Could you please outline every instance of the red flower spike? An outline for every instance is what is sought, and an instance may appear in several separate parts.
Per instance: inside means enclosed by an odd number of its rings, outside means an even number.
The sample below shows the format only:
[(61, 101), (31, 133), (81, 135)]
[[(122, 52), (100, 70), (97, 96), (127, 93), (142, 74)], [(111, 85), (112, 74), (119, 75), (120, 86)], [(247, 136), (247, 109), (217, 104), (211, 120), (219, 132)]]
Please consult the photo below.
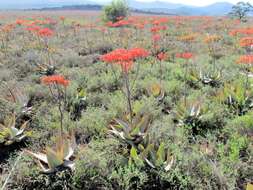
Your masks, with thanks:
[(178, 58), (186, 59), (190, 59), (193, 58), (193, 54), (189, 52), (184, 52), (186, 53), (177, 53), (176, 56)]
[(243, 47), (248, 47), (253, 45), (253, 37), (244, 37), (246, 38), (242, 38), (240, 41), (240, 46)]
[(155, 43), (156, 42), (161, 40), (161, 36), (158, 34), (154, 35), (153, 34), (152, 39)]
[(132, 66), (133, 65), (133, 61), (138, 58), (144, 58), (148, 56), (149, 55), (148, 51), (145, 50), (141, 48), (133, 48), (129, 50), (123, 49), (117, 49), (109, 53), (102, 56), (101, 57), (100, 59), (105, 62), (110, 63), (114, 63), (120, 65), (121, 65), (122, 69), (124, 72), (128, 72)]
[(55, 33), (53, 31), (48, 28), (43, 28), (45, 29), (41, 29), (38, 31), (38, 35), (42, 37), (50, 37)]
[(160, 60), (160, 61), (168, 59), (168, 55), (166, 53), (162, 52), (157, 55), (158, 60)]
[(237, 62), (239, 64), (253, 64), (253, 55), (244, 55), (240, 57)]
[(46, 85), (57, 84), (57, 85), (61, 85), (65, 87), (67, 87), (69, 85), (70, 81), (65, 79), (63, 76), (59, 75), (53, 75), (51, 76), (45, 76), (41, 78), (41, 82)]

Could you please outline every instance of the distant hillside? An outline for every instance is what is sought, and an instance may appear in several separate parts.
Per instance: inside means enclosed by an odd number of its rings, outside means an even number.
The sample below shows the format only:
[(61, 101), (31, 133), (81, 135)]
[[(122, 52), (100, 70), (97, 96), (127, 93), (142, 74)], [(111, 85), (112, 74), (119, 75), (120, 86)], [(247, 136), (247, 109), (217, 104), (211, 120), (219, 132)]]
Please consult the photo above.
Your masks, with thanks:
[(172, 3), (157, 1), (151, 2), (139, 2), (135, 0), (128, 0), (128, 5), (133, 8), (138, 9), (144, 10), (145, 9), (162, 9), (160, 8), (167, 9), (176, 9), (181, 7), (185, 5), (182, 4)]
[[(48, 11), (52, 11), (75, 10), (79, 10), (90, 11), (94, 10), (95, 11), (99, 11), (103, 9), (103, 6), (101, 5), (68, 5), (70, 6), (53, 7), (37, 8), (29, 9), (25, 9), (29, 11), (30, 10)], [(169, 15), (176, 15), (174, 14), (164, 12), (157, 10), (159, 11), (155, 11), (143, 10), (139, 9), (131, 8), (131, 12), (147, 14), (152, 14)]]
[(38, 9), (47, 8), (58, 7), (76, 5), (97, 5), (96, 1), (82, 0), (0, 0), (0, 9)]
[[(136, 0), (128, 0), (128, 3), (132, 10), (137, 10), (138, 12), (153, 13), (158, 13), (178, 15), (200, 15), (213, 16), (218, 15), (216, 16), (226, 15), (232, 8), (233, 4), (227, 2), (215, 3), (208, 6), (201, 7), (191, 6), (175, 3), (171, 3), (159, 1), (147, 2), (139, 2)], [(0, 9), (30, 9), (53, 10), (101, 10), (102, 6), (107, 3), (101, 4), (97, 2), (99, 1), (91, 0), (40, 0), (36, 2), (35, 0), (9, 0), (0, 3)]]
[(201, 15), (216, 16), (220, 16), (228, 14), (231, 11), (233, 4), (229, 3), (216, 3), (211, 5), (203, 7), (187, 7), (187, 6), (179, 8), (174, 10), (175, 12), (173, 13), (182, 13), (186, 15), (196, 15), (197, 12), (197, 15)]
[[(55, 7), (51, 7), (45, 8), (47, 7), (39, 9), (39, 10), (43, 10), (41, 11), (46, 10), (102, 10), (103, 6), (101, 5), (68, 5), (70, 6)], [(37, 9), (33, 9), (31, 10), (35, 10)]]
[[(165, 6), (163, 7), (158, 3), (156, 7), (148, 8), (139, 8), (139, 9), (152, 12), (159, 12), (172, 14), (181, 15), (202, 15), (213, 16), (217, 15), (218, 16), (225, 15), (231, 11), (233, 4), (224, 2), (225, 3), (218, 3), (212, 4), (208, 6), (201, 7), (189, 6), (182, 5), (176, 8), (172, 8), (168, 6), (168, 7)], [(143, 7), (147, 7), (147, 4), (146, 6)]]

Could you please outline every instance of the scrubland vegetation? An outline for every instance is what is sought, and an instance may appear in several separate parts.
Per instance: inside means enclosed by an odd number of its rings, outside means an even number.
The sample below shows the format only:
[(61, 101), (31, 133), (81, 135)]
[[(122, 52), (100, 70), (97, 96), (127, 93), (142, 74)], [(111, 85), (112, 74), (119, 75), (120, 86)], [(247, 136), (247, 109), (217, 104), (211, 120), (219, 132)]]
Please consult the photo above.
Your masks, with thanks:
[(214, 189), (251, 189), (253, 181), (253, 102), (252, 71), (253, 57), (252, 53), (253, 37), (252, 19), (242, 22), (225, 17), (195, 17), (134, 15), (126, 17), (118, 17), (115, 22), (106, 22), (97, 14), (60, 12), (47, 14), (30, 12), (22, 14), (1, 13), (0, 40), (0, 188), (5, 189), (115, 189), (119, 190), (136, 189)]

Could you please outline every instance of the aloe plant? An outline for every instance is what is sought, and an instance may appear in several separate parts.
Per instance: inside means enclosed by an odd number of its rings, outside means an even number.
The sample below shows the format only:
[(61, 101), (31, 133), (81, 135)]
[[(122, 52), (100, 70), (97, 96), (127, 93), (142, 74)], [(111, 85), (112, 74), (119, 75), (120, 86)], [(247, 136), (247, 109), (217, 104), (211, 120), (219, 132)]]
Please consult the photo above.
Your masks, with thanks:
[(8, 122), (6, 120), (4, 124), (0, 124), (0, 143), (1, 143), (7, 146), (8, 145), (10, 145), (16, 142), (20, 142), (25, 138), (26, 138), (28, 134), (26, 133), (25, 132), (26, 129), (28, 125), (28, 121), (23, 123), (19, 128), (16, 128), (16, 117), (14, 113), (12, 117)]
[(30, 100), (27, 94), (23, 92), (24, 91), (20, 88), (16, 86), (10, 86), (5, 82), (1, 83), (3, 84), (2, 87), (4, 88), (3, 90), (8, 92), (8, 96), (7, 94), (3, 99), (6, 101), (11, 102), (15, 104), (16, 104), (21, 107), (21, 111), (22, 113), (30, 115), (32, 112), (32, 108), (34, 108), (30, 105), (29, 104)]
[(139, 166), (144, 166), (144, 162), (145, 163), (150, 167), (156, 169), (161, 168), (166, 172), (170, 170), (174, 162), (174, 157), (170, 155), (169, 151), (165, 148), (165, 144), (163, 143), (158, 144), (160, 145), (155, 145), (155, 143), (148, 143), (145, 148), (143, 145), (140, 145), (138, 149), (134, 147), (132, 147), (130, 153), (130, 157), (129, 162), (131, 163), (133, 162)]
[(208, 72), (202, 71), (204, 70), (196, 71), (196, 69), (191, 69), (189, 72), (188, 80), (192, 85), (197, 86), (198, 86), (198, 83), (201, 83), (205, 85), (209, 85), (213, 87), (218, 87), (221, 83), (221, 78), (222, 74), (221, 71), (216, 70), (212, 72), (206, 71)]
[(220, 85), (221, 81), (221, 72), (219, 71), (210, 72), (206, 72), (200, 71), (199, 76), (200, 79), (203, 84), (208, 85), (215, 87)]
[(189, 73), (187, 77), (187, 83), (189, 83), (189, 85), (193, 86), (191, 87), (199, 88), (199, 86), (200, 80), (198, 71), (195, 69), (191, 68), (190, 70), (189, 68)]
[(38, 67), (38, 72), (42, 75), (54, 75), (56, 71), (56, 70), (55, 66), (44, 64), (45, 65), (41, 64), (36, 66)]
[(174, 120), (178, 123), (179, 126), (185, 125), (189, 125), (193, 127), (195, 127), (199, 122), (204, 114), (207, 113), (208, 109), (204, 106), (203, 105), (201, 101), (195, 101), (193, 102), (188, 102), (186, 106), (185, 107), (183, 103), (178, 104), (175, 111), (173, 113)]
[(225, 84), (224, 89), (218, 93), (216, 100), (217, 99), (223, 103), (224, 103), (229, 106), (232, 110), (233, 111), (237, 113), (238, 115), (242, 115), (246, 113), (247, 111), (253, 107), (253, 92), (250, 90), (246, 89), (240, 83), (232, 85), (230, 84)]
[(159, 84), (153, 84), (149, 87), (148, 91), (149, 95), (154, 96), (156, 98), (157, 98), (158, 101), (161, 101), (164, 97), (165, 94), (163, 88), (162, 90), (162, 86)]
[(38, 160), (38, 164), (42, 170), (43, 173), (47, 173), (47, 174), (56, 172), (60, 167), (64, 168), (64, 169), (68, 168), (74, 171), (75, 165), (74, 161), (72, 161), (73, 155), (76, 147), (76, 143), (74, 135), (73, 134), (69, 137), (68, 137), (64, 135), (66, 137), (61, 137), (61, 136), (56, 139), (56, 144), (54, 148), (47, 147), (45, 151), (45, 153), (35, 153), (28, 150), (24, 151), (33, 157)]
[(87, 104), (86, 102), (87, 96), (87, 95), (84, 89), (80, 88), (79, 89), (78, 87), (76, 96), (72, 98), (68, 105), (70, 114), (72, 120), (76, 121), (76, 120), (80, 119), (82, 112), (82, 110), (86, 108)]
[(140, 113), (137, 113), (132, 122), (119, 119), (115, 119), (111, 125), (109, 127), (109, 132), (122, 140), (126, 142), (132, 146), (138, 145), (145, 137), (147, 133), (147, 131), (150, 125), (151, 119), (151, 115), (149, 114), (143, 114), (139, 112)]

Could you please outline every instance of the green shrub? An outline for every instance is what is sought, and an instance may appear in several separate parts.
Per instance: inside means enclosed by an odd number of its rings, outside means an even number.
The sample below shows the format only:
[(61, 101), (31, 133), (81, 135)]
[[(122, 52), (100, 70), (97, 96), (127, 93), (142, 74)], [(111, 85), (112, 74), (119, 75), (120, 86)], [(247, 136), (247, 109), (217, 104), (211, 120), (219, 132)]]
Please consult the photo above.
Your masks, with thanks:
[(104, 7), (104, 18), (106, 21), (110, 21), (115, 22), (119, 19), (117, 18), (123, 17), (123, 18), (127, 16), (128, 14), (128, 9), (129, 9), (127, 4), (125, 0), (113, 0), (110, 4)]

